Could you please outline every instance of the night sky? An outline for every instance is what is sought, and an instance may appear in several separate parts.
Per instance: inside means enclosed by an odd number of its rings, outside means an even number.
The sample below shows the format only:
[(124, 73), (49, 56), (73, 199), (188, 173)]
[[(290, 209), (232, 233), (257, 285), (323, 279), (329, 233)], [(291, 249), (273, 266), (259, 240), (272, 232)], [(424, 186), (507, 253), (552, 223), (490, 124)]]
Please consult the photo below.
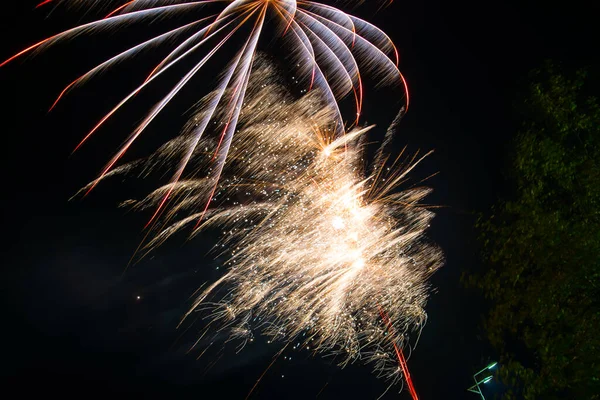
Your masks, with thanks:
[[(282, 346), (258, 341), (237, 355), (233, 344), (221, 352), (211, 350), (197, 361), (198, 351), (185, 354), (196, 335), (175, 327), (189, 304), (188, 298), (201, 283), (219, 276), (219, 261), (207, 253), (215, 238), (208, 234), (186, 244), (183, 237), (174, 239), (145, 260), (122, 273), (143, 236), (142, 229), (148, 216), (119, 209), (116, 205), (141, 189), (113, 181), (83, 200), (67, 201), (81, 187), (94, 177), (152, 100), (142, 99), (100, 133), (100, 138), (71, 157), (70, 152), (95, 121), (133, 85), (122, 72), (109, 73), (74, 92), (49, 115), (46, 110), (63, 87), (102, 58), (92, 56), (111, 49), (110, 41), (136, 39), (119, 36), (103, 35), (55, 47), (33, 58), (18, 61), (1, 69), (3, 156), (3, 305), (2, 387), (72, 397), (93, 394), (129, 394), (141, 399), (163, 396), (243, 399)], [(434, 190), (427, 203), (440, 205), (428, 236), (446, 252), (447, 264), (432, 278), (433, 291), (427, 309), (430, 319), (408, 364), (421, 399), (468, 399), (471, 375), (495, 357), (479, 328), (485, 302), (462, 288), (459, 279), (462, 271), (479, 267), (473, 229), (476, 212), (485, 211), (505, 189), (502, 172), (511, 138), (518, 127), (514, 104), (530, 70), (550, 58), (575, 67), (597, 62), (597, 46), (593, 46), (600, 7), (572, 1), (555, 8), (547, 1), (510, 1), (495, 2), (399, 1), (377, 15), (366, 6), (353, 11), (386, 31), (400, 49), (400, 67), (411, 89), (411, 108), (401, 123), (396, 140), (397, 151), (406, 144), (410, 151), (436, 150), (416, 173), (421, 177), (440, 171), (429, 183)], [(326, 359), (303, 352), (285, 352), (285, 357), (274, 364), (253, 394), (254, 399), (376, 399), (387, 385), (373, 376), (370, 367), (357, 364), (341, 370)], [(2, 7), (0, 59), (6, 58), (42, 38), (73, 25), (83, 16), (56, 12), (45, 18), (49, 10), (34, 10), (35, 0)], [(366, 91), (366, 120), (377, 124), (380, 133), (393, 117), (398, 98), (376, 95), (373, 89)], [(180, 108), (157, 121), (147, 143), (133, 153), (141, 156), (166, 139), (159, 133), (184, 120)], [(411, 397), (391, 390), (384, 399)], [(502, 391), (498, 384), (489, 383), (486, 394)], [(186, 95), (181, 104), (190, 106), (196, 99)]]

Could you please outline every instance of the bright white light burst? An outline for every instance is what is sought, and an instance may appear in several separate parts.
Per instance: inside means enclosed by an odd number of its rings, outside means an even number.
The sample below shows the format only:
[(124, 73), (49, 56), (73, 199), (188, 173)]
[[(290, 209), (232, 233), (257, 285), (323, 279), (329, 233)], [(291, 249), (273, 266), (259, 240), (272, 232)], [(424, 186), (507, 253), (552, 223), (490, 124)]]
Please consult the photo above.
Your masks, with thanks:
[[(365, 170), (363, 138), (367, 129), (357, 129), (336, 139), (330, 121), (335, 112), (321, 103), (319, 94), (307, 95), (295, 101), (268, 78), (269, 70), (264, 67), (256, 73), (240, 122), (240, 129), (231, 145), (231, 156), (215, 192), (209, 191), (215, 175), (209, 164), (198, 169), (206, 171), (204, 175), (161, 187), (140, 202), (129, 203), (139, 209), (154, 208), (168, 190), (173, 193), (171, 209), (161, 218), (157, 235), (146, 247), (150, 249), (184, 227), (194, 227), (193, 234), (210, 227), (222, 229), (223, 238), (218, 248), (229, 254), (225, 275), (201, 291), (189, 312), (209, 309), (213, 319), (246, 344), (252, 332), (262, 332), (274, 341), (293, 342), (317, 352), (337, 356), (341, 366), (357, 360), (374, 363), (377, 372), (395, 382), (402, 376), (394, 350), (408, 346), (409, 333), (418, 334), (426, 322), (425, 304), (428, 296), (427, 278), (442, 264), (442, 254), (423, 237), (433, 214), (418, 203), (430, 192), (421, 186), (398, 192), (399, 186), (419, 160), (409, 160), (406, 164), (387, 163), (383, 148), (379, 150), (371, 169)], [(186, 148), (190, 135), (186, 134), (163, 148), (150, 160), (124, 167), (119, 173), (164, 166), (159, 160), (170, 160)], [(197, 158), (203, 160), (219, 146), (219, 142), (204, 140)]]

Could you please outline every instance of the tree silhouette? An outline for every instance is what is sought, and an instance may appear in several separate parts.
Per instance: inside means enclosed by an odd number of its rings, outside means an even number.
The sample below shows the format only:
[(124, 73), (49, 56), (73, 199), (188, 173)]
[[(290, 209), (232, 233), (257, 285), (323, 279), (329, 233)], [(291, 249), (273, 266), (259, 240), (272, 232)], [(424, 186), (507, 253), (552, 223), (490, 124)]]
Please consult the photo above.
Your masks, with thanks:
[(532, 73), (532, 83), (522, 105), (524, 124), (514, 143), (513, 154), (507, 176), (511, 185), (511, 194), (494, 206), (490, 213), (480, 218), (477, 225), (483, 251), (484, 266), (479, 274), (464, 274), (463, 279), (467, 286), (479, 289), (492, 304), (483, 324), (489, 340), (498, 351), (502, 360), (501, 377), (508, 387), (507, 399), (600, 399), (600, 108), (596, 99), (585, 93), (590, 90), (590, 82), (585, 71), (578, 71), (569, 78), (550, 62)]

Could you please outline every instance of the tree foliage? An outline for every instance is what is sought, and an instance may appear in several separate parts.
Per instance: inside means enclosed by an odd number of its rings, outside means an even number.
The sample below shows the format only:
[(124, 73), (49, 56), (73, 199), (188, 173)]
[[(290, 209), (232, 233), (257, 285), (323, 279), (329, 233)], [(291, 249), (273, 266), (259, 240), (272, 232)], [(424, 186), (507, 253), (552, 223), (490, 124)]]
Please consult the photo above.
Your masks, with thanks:
[(462, 277), (468, 286), (479, 288), (490, 301), (491, 307), (484, 324), (488, 338), (501, 355), (501, 376), (509, 389), (506, 398), (541, 399), (600, 399), (600, 108), (597, 100), (584, 92), (590, 89), (585, 72), (581, 71), (568, 78), (553, 65), (549, 64), (532, 74), (532, 83), (523, 105), (524, 124), (514, 143), (512, 161), (507, 175), (512, 186), (511, 196), (495, 205), (489, 214), (480, 218), (478, 225), (484, 258), (483, 272)]

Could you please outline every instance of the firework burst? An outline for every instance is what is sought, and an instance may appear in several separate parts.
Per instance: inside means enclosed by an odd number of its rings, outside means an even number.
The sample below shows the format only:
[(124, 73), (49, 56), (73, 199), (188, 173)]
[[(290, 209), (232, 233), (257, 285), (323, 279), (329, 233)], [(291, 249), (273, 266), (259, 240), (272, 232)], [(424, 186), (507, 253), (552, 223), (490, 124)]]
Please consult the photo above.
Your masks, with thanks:
[[(351, 92), (354, 96), (356, 112), (354, 123), (358, 123), (363, 103), (363, 89), (361, 71), (370, 73), (381, 83), (396, 82), (405, 88), (405, 100), (408, 107), (408, 94), (404, 80), (397, 67), (399, 54), (388, 36), (372, 24), (329, 5), (309, 1), (283, 0), (134, 0), (108, 1), (86, 0), (47, 0), (37, 6), (63, 4), (91, 9), (106, 8), (105, 18), (87, 23), (57, 34), (32, 45), (1, 63), (0, 67), (26, 54), (41, 50), (55, 43), (105, 30), (112, 31), (135, 25), (175, 18), (190, 18), (191, 22), (153, 37), (111, 57), (71, 82), (59, 95), (52, 108), (69, 92), (105, 70), (131, 58), (140, 52), (158, 46), (171, 46), (169, 54), (148, 73), (140, 76), (139, 85), (104, 116), (85, 136), (76, 149), (81, 146), (127, 103), (175, 66), (186, 65), (187, 72), (152, 109), (101, 171), (100, 178), (108, 174), (154, 120), (180, 92), (198, 76), (203, 67), (232, 41), (240, 44), (225, 70), (216, 81), (214, 94), (197, 124), (193, 134), (196, 139), (188, 142), (188, 151), (181, 154), (180, 166), (171, 177), (173, 184), (179, 181), (200, 141), (220, 108), (226, 110), (227, 122), (217, 134), (222, 137), (225, 156), (218, 158), (215, 170), (219, 176), (229, 150), (227, 146), (235, 132), (257, 48), (267, 22), (286, 44), (289, 65), (295, 72), (296, 80), (305, 82), (305, 91), (317, 89), (335, 111), (332, 117), (334, 131), (339, 137), (345, 130), (344, 119), (336, 101)], [(158, 206), (156, 217), (172, 193), (167, 191)]]
[[(341, 366), (359, 360), (375, 364), (375, 370), (395, 383), (404, 375), (412, 396), (416, 398), (401, 350), (409, 345), (409, 333), (419, 333), (426, 320), (427, 278), (442, 264), (440, 251), (422, 237), (433, 214), (419, 204), (430, 190), (418, 187), (397, 191), (419, 159), (388, 163), (384, 147), (391, 139), (391, 130), (369, 168), (365, 168), (365, 129), (357, 128), (363, 104), (362, 73), (369, 73), (382, 83), (397, 82), (405, 89), (405, 112), (409, 102), (405, 82), (397, 67), (399, 55), (388, 36), (371, 24), (331, 6), (310, 1), (282, 0), (134, 0), (130, 1), (50, 0), (39, 3), (38, 8), (58, 2), (88, 8), (107, 7), (105, 18), (80, 25), (36, 43), (1, 63), (0, 67), (20, 57), (80, 35), (184, 16), (191, 21), (133, 46), (98, 64), (64, 87), (51, 109), (69, 92), (105, 70), (159, 45), (170, 48), (166, 57), (140, 77), (138, 86), (98, 121), (77, 147), (81, 146), (126, 104), (173, 68), (182, 66), (188, 69), (140, 123), (94, 181), (83, 189), (86, 193), (111, 175), (138, 172), (145, 174), (167, 168), (171, 180), (144, 199), (126, 203), (138, 209), (154, 208), (149, 224), (155, 234), (142, 249), (148, 252), (182, 229), (192, 226), (192, 235), (212, 226), (224, 230), (220, 248), (228, 254), (227, 271), (220, 279), (200, 291), (188, 314), (202, 309), (243, 347), (257, 331), (277, 340), (337, 357)], [(225, 69), (214, 80), (214, 91), (203, 100), (181, 136), (169, 142), (148, 159), (120, 166), (119, 161), (170, 103), (220, 53), (232, 43), (236, 46)], [(295, 100), (269, 78), (268, 68), (256, 62), (257, 51), (268, 22), (285, 42), (296, 83), (305, 85), (303, 98)], [(353, 95), (356, 113), (348, 127), (336, 102), (348, 94)]]
[[(210, 191), (216, 177), (205, 157), (221, 145), (218, 141), (205, 139), (199, 145), (200, 150), (193, 157), (199, 175), (161, 187), (141, 201), (126, 203), (138, 209), (155, 208), (167, 191), (173, 194), (169, 210), (159, 218), (155, 236), (144, 248), (151, 249), (184, 228), (192, 228), (192, 236), (212, 226), (222, 230), (223, 237), (217, 248), (227, 255), (227, 271), (220, 279), (201, 290), (186, 316), (198, 310), (210, 313), (211, 326), (220, 325), (219, 331), (230, 330), (233, 339), (241, 340), (242, 348), (257, 331), (277, 341), (336, 357), (341, 366), (360, 360), (373, 364), (378, 374), (396, 382), (403, 376), (409, 378), (400, 350), (408, 346), (410, 334), (418, 335), (426, 321), (425, 305), (428, 294), (427, 278), (443, 263), (440, 251), (425, 240), (424, 235), (433, 214), (420, 204), (430, 190), (419, 186), (398, 192), (398, 186), (406, 182), (407, 175), (420, 160), (414, 157), (403, 162), (388, 162), (384, 148), (379, 148), (371, 168), (365, 169), (365, 129), (357, 129), (337, 138), (332, 121), (336, 113), (316, 92), (295, 100), (269, 78), (269, 69), (263, 65), (253, 79), (239, 123), (240, 129), (230, 147), (230, 157), (215, 191)], [(164, 161), (187, 149), (187, 141), (194, 140), (193, 127), (206, 111), (201, 104), (199, 114), (191, 120), (189, 129), (149, 159), (125, 166), (114, 173), (147, 172), (165, 167)], [(389, 143), (391, 129), (383, 143)]]

